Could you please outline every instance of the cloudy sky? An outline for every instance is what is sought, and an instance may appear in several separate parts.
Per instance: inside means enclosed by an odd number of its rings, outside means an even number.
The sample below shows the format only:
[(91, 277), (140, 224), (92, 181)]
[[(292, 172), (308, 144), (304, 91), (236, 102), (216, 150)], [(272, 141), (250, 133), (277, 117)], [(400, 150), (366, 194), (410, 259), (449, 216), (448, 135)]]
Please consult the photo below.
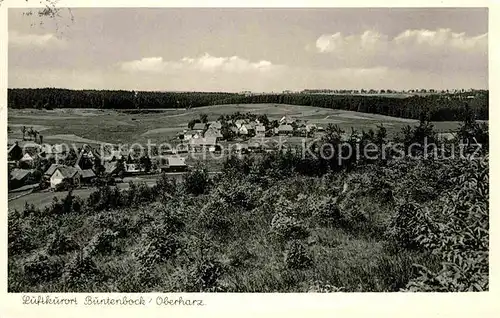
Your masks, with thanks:
[(402, 89), (417, 88), (488, 88), (488, 9), (383, 9), (205, 9), (180, 9), (154, 8), (106, 9), (72, 9), (73, 23), (68, 11), (64, 11), (56, 22), (46, 19), (39, 25), (40, 19), (23, 16), (21, 9), (9, 9), (9, 87), (50, 87), (100, 89), (229, 91), (265, 91), (298, 90), (309, 88), (355, 89), (366, 88)]

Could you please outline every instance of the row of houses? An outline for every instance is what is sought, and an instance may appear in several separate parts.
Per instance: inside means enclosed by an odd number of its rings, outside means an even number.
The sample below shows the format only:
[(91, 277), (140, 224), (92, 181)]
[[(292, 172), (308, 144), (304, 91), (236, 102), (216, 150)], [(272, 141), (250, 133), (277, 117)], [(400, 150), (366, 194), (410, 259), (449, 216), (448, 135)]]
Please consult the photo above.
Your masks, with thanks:
[[(314, 124), (309, 124), (304, 121), (285, 115), (278, 121), (278, 127), (267, 127), (258, 120), (239, 119), (234, 121), (225, 122), (234, 135), (242, 137), (262, 137), (278, 135), (293, 136), (306, 136), (316, 131), (321, 131), (325, 129)], [(179, 134), (180, 139), (194, 144), (195, 149), (201, 143), (209, 144), (211, 147), (224, 138), (221, 132), (223, 124), (220, 120), (209, 123), (196, 123), (191, 129), (187, 129)], [(191, 141), (202, 138), (206, 139), (202, 141)], [(215, 143), (211, 142), (215, 139)]]

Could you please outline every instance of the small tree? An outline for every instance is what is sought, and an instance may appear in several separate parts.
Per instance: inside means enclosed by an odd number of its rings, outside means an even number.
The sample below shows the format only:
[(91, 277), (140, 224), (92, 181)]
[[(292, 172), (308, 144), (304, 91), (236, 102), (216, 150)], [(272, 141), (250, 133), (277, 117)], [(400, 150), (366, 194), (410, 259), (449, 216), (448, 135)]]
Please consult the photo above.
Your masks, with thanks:
[(200, 168), (195, 169), (195, 170), (188, 173), (184, 176), (184, 181), (186, 192), (191, 194), (198, 195), (206, 193), (208, 189), (210, 182), (209, 178), (208, 173), (206, 169)]

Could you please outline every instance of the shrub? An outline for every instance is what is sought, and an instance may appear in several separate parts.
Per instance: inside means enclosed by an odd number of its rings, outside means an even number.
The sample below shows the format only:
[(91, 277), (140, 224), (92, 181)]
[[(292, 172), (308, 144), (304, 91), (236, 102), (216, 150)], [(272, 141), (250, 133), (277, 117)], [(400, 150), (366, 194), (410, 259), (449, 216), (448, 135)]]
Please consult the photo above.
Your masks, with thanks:
[(92, 259), (91, 255), (85, 252), (76, 252), (71, 258), (64, 268), (63, 275), (63, 280), (67, 285), (73, 286), (83, 282), (90, 279), (95, 278), (99, 275), (99, 272), (96, 265)]
[(301, 241), (297, 240), (291, 240), (287, 245), (285, 252), (284, 258), (284, 262), (287, 268), (292, 269), (304, 269), (310, 267), (312, 264), (312, 260), (309, 255), (307, 250)]
[(284, 215), (281, 213), (277, 213), (273, 218), (271, 224), (271, 232), (280, 242), (284, 242), (289, 240), (298, 239), (306, 239), (309, 235), (309, 231), (302, 222), (297, 221), (295, 218), (288, 216)]
[(320, 224), (331, 224), (340, 225), (344, 220), (337, 203), (337, 199), (330, 196), (326, 196), (321, 198), (307, 199), (308, 203), (310, 212), (313, 218)]
[(125, 237), (129, 232), (133, 230), (133, 226), (129, 210), (124, 211), (113, 210), (108, 212), (109, 211), (99, 213), (94, 216), (92, 220), (93, 225), (95, 228), (108, 229), (117, 234), (117, 237)]
[(210, 185), (210, 181), (208, 173), (206, 169), (198, 168), (189, 172), (184, 175), (184, 183), (185, 189), (187, 193), (195, 195), (199, 195), (207, 193)]
[(196, 224), (202, 229), (206, 230), (210, 233), (219, 237), (224, 237), (230, 234), (230, 232), (234, 225), (233, 220), (231, 217), (235, 212), (234, 206), (231, 205), (222, 198), (216, 195), (210, 197), (207, 203), (202, 208), (198, 216)]
[(82, 208), (83, 204), (83, 200), (78, 197), (73, 195), (71, 189), (66, 196), (61, 200), (56, 197), (54, 197), (52, 202), (47, 211), (47, 213), (51, 215), (53, 214), (57, 215), (69, 213), (74, 212), (80, 212)]
[(134, 254), (141, 263), (145, 266), (154, 265), (158, 263), (163, 262), (175, 256), (180, 249), (181, 245), (177, 235), (173, 233), (171, 225), (154, 223), (146, 229), (140, 240), (138, 247), (135, 251)]
[(185, 226), (185, 221), (184, 221), (186, 217), (183, 212), (182, 208), (164, 204), (158, 203), (154, 203), (149, 205), (149, 209), (153, 215), (157, 217), (166, 231), (170, 233), (177, 233), (183, 230)]
[(71, 239), (67, 235), (61, 234), (59, 230), (56, 230), (49, 238), (46, 247), (46, 251), (48, 255), (58, 255), (65, 254), (74, 250), (79, 246)]
[(112, 252), (115, 247), (113, 243), (116, 237), (117, 237), (117, 233), (107, 229), (94, 235), (90, 241), (84, 249), (84, 253), (90, 256), (93, 256), (97, 254), (108, 254)]
[(96, 191), (92, 192), (87, 200), (87, 204), (89, 208), (95, 211), (109, 210), (110, 209), (122, 206), (123, 202), (122, 194), (121, 194), (119, 189), (115, 187), (105, 186), (97, 189)]
[(34, 246), (32, 239), (32, 231), (20, 217), (11, 212), (8, 217), (8, 252), (9, 256), (17, 255), (31, 250)]
[(61, 276), (64, 265), (63, 261), (61, 259), (54, 257), (50, 257), (43, 253), (35, 253), (32, 257), (28, 258), (23, 265), (25, 277), (32, 285), (36, 285), (42, 283), (53, 280)]
[(130, 182), (129, 185), (129, 189), (124, 191), (122, 196), (123, 200), (123, 203), (129, 206), (137, 206), (143, 203), (152, 202), (155, 198), (155, 194), (152, 188), (151, 188), (144, 182), (137, 184)]
[[(410, 282), (407, 287), (409, 291), (486, 291), (489, 287), (489, 211), (488, 207), (489, 197), (489, 185), (488, 162), (487, 160), (468, 160), (463, 162), (462, 175), (452, 179), (456, 185), (452, 192), (436, 203), (432, 208), (440, 213), (435, 214), (433, 226), (439, 229), (431, 235), (422, 235), (416, 238), (418, 243), (441, 258), (442, 265), (440, 270), (434, 272), (420, 265), (418, 267), (420, 271), (420, 275)], [(425, 223), (418, 226), (429, 226)]]
[(211, 257), (204, 257), (197, 260), (191, 265), (184, 269), (177, 271), (174, 275), (178, 290), (185, 292), (211, 292), (224, 291), (224, 289), (221, 285), (221, 278), (224, 272), (224, 267), (221, 262)]
[(155, 188), (158, 193), (166, 195), (171, 196), (175, 195), (177, 192), (177, 184), (176, 179), (173, 178), (164, 173), (162, 173), (158, 179), (156, 183), (156, 187)]
[(415, 203), (408, 202), (406, 203), (399, 204), (397, 211), (390, 221), (387, 232), (388, 238), (389, 240), (398, 246), (406, 248), (411, 248), (415, 249), (422, 248), (422, 244), (419, 241), (419, 237), (429, 237), (433, 236), (437, 229), (430, 217), (428, 209), (421, 206)]

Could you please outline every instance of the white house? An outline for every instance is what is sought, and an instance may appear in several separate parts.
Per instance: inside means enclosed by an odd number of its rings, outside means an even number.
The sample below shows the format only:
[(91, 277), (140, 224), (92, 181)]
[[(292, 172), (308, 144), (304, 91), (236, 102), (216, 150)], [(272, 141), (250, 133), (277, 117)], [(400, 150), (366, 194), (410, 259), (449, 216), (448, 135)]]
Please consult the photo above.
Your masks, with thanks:
[(33, 157), (30, 154), (26, 153), (24, 155), (19, 161), (25, 163), (29, 165), (32, 165), (34, 161)]
[(242, 119), (239, 119), (235, 121), (235, 124), (238, 129), (241, 128), (242, 125), (246, 123), (246, 121)]
[(248, 129), (246, 125), (241, 125), (239, 128), (239, 134), (242, 135), (248, 135)]
[(256, 128), (256, 135), (260, 137), (264, 137), (265, 135), (265, 127), (262, 125), (257, 125)]
[(65, 180), (72, 180), (73, 184), (75, 185), (79, 185), (81, 176), (81, 173), (79, 169), (72, 167), (64, 166), (60, 166), (56, 168), (55, 169), (53, 173), (50, 177), (50, 184), (52, 188), (54, 188)]

